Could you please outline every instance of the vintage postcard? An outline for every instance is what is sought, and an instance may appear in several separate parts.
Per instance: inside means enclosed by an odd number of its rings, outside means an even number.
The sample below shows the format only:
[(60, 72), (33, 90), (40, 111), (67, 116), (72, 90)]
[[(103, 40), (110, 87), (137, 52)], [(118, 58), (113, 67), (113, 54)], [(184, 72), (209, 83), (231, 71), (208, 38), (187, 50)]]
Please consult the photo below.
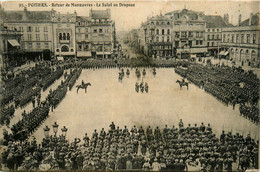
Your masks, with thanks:
[(0, 7), (0, 171), (72, 171), (76, 170), (93, 171), (234, 171), (259, 170), (259, 125), (260, 47), (259, 1), (177, 1), (171, 0), (141, 1), (22, 1), (1, 1)]

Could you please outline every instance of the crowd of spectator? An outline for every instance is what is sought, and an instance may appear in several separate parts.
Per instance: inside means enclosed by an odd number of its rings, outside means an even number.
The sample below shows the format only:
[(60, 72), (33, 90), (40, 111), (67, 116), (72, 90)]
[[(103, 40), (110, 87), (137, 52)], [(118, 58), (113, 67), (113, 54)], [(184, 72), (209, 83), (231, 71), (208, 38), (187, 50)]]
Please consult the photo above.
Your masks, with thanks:
[(65, 170), (69, 171), (74, 170), (83, 170), (92, 171), (96, 170), (107, 171), (121, 170), (170, 171), (182, 171), (190, 169), (195, 169), (203, 171), (229, 171), (241, 169), (245, 170), (249, 168), (258, 168), (258, 141), (253, 140), (249, 135), (245, 138), (238, 133), (232, 134), (231, 132), (227, 133), (223, 132), (220, 137), (216, 137), (210, 125), (205, 126), (202, 122), (200, 126), (188, 124), (185, 128), (181, 120), (178, 127), (173, 126), (168, 128), (167, 124), (162, 130), (158, 127), (153, 129), (149, 125), (146, 129), (141, 126), (139, 127), (134, 126), (130, 129), (126, 126), (122, 129), (118, 127), (112, 122), (108, 131), (103, 129), (99, 132), (95, 129), (91, 136), (85, 135), (82, 140), (78, 138), (71, 142), (67, 140), (65, 135), (56, 136), (56, 134), (52, 136), (46, 136), (43, 140), (39, 145), (34, 138), (30, 143), (28, 140), (21, 142), (9, 141), (7, 149), (2, 153), (2, 162), (10, 169), (16, 169), (25, 171), (32, 170), (32, 171)]
[(5, 108), (6, 107), (3, 107), (1, 109), (0, 122), (0, 126), (1, 125), (7, 124), (5, 125), (9, 126), (10, 120), (14, 115), (15, 109), (13, 105), (11, 105)]

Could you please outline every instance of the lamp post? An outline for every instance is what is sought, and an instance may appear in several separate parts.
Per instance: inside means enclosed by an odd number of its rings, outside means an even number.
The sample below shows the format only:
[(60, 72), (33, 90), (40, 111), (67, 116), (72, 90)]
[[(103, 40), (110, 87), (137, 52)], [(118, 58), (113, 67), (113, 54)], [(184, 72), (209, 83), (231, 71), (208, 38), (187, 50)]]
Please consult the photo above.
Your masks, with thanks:
[(48, 138), (49, 137), (49, 133), (50, 129), (47, 125), (44, 129), (43, 127), (45, 138)]
[(66, 135), (66, 134), (68, 130), (64, 125), (62, 129), (61, 128), (62, 134), (62, 135), (65, 139)]
[(55, 138), (58, 130), (58, 128), (59, 126), (55, 121), (53, 125), (52, 124), (53, 130), (54, 134), (55, 132)]

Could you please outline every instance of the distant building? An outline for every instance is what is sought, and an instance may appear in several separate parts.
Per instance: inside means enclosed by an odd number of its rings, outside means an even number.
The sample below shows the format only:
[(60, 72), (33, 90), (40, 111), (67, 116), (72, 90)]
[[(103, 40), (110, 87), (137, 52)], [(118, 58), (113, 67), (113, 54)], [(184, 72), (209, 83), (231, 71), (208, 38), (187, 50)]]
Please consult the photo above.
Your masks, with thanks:
[(52, 11), (28, 11), (25, 7), (23, 11), (6, 11), (2, 8), (0, 8), (0, 16), (1, 20), (3, 20), (5, 25), (8, 29), (9, 30), (19, 31), (22, 33), (21, 42), (21, 48), (25, 50), (26, 56), (24, 57), (35, 60), (35, 58), (40, 59), (43, 57), (43, 51), (46, 50), (52, 52), (53, 50), (53, 42), (52, 23), (51, 18), (52, 20)]
[(12, 66), (21, 65), (19, 64), (23, 63), (23, 55), (24, 57), (23, 51), (22, 51), (20, 46), (21, 40), (21, 32), (13, 30), (9, 30), (5, 28), (4, 27), (2, 21), (0, 24), (0, 43), (1, 41), (0, 48), (0, 71), (5, 70), (11, 67)]
[(173, 40), (174, 55), (178, 58), (187, 58), (191, 56), (204, 56), (207, 52), (206, 42), (205, 35), (206, 21), (204, 18), (204, 14), (201, 12), (197, 12), (185, 9), (184, 9), (180, 11), (179, 10), (167, 13), (166, 16), (170, 17), (172, 21), (173, 26), (173, 30), (172, 34)]
[(205, 16), (206, 24), (206, 29), (205, 34), (206, 40), (206, 44), (208, 51), (211, 56), (217, 56), (220, 51), (221, 51), (222, 33), (222, 28), (227, 27), (229, 24), (228, 18), (228, 14), (226, 14), (224, 15), (224, 19), (220, 16), (213, 16), (207, 15)]
[(241, 16), (240, 14), (239, 21), (239, 25), (235, 27), (229, 27), (223, 28), (222, 33), (222, 47), (225, 51), (226, 54), (229, 54), (229, 56), (233, 62), (237, 65), (244, 66), (255, 66), (259, 67), (260, 58), (259, 49), (260, 40), (259, 39), (260, 31), (259, 16), (259, 12), (255, 14), (251, 14), (249, 18), (242, 22), (241, 21)]

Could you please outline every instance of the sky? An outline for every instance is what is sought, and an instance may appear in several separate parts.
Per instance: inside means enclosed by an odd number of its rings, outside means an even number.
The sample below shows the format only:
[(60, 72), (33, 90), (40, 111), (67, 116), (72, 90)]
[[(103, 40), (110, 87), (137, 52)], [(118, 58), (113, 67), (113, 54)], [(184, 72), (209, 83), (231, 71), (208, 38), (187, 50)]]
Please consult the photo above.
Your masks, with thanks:
[[(238, 0), (228, 1), (215, 1), (211, 0), (209, 1), (203, 0), (197, 1), (193, 0), (185, 1), (158, 0), (152, 1), (111, 1), (99, 1), (100, 7), (96, 5), (97, 1), (45, 1), (37, 1), (1, 1), (2, 7), (6, 10), (23, 10), (23, 6), (22, 8), (21, 5), (26, 6), (28, 11), (44, 11), (53, 9), (59, 12), (64, 13), (72, 13), (75, 9), (78, 15), (85, 16), (89, 16), (89, 9), (104, 9), (109, 8), (108, 6), (102, 7), (102, 3), (109, 4), (134, 4), (134, 7), (111, 7), (111, 11), (112, 19), (115, 20), (116, 30), (119, 31), (130, 31), (128, 30), (139, 28), (142, 22), (146, 22), (147, 18), (155, 15), (164, 14), (171, 11), (178, 10), (182, 10), (185, 6), (186, 9), (200, 12), (204, 12), (205, 15), (220, 15), (222, 16), (227, 13), (229, 14), (229, 20), (232, 24), (237, 25), (239, 13), (242, 15), (242, 21), (250, 17), (250, 13), (255, 13), (259, 12), (260, 6), (260, 1), (242, 1)], [(92, 7), (66, 7), (66, 3), (70, 4), (73, 2), (79, 4), (92, 4)], [(47, 7), (40, 7), (30, 6), (29, 3), (47, 3)], [(52, 3), (64, 4), (64, 7), (52, 7)]]

